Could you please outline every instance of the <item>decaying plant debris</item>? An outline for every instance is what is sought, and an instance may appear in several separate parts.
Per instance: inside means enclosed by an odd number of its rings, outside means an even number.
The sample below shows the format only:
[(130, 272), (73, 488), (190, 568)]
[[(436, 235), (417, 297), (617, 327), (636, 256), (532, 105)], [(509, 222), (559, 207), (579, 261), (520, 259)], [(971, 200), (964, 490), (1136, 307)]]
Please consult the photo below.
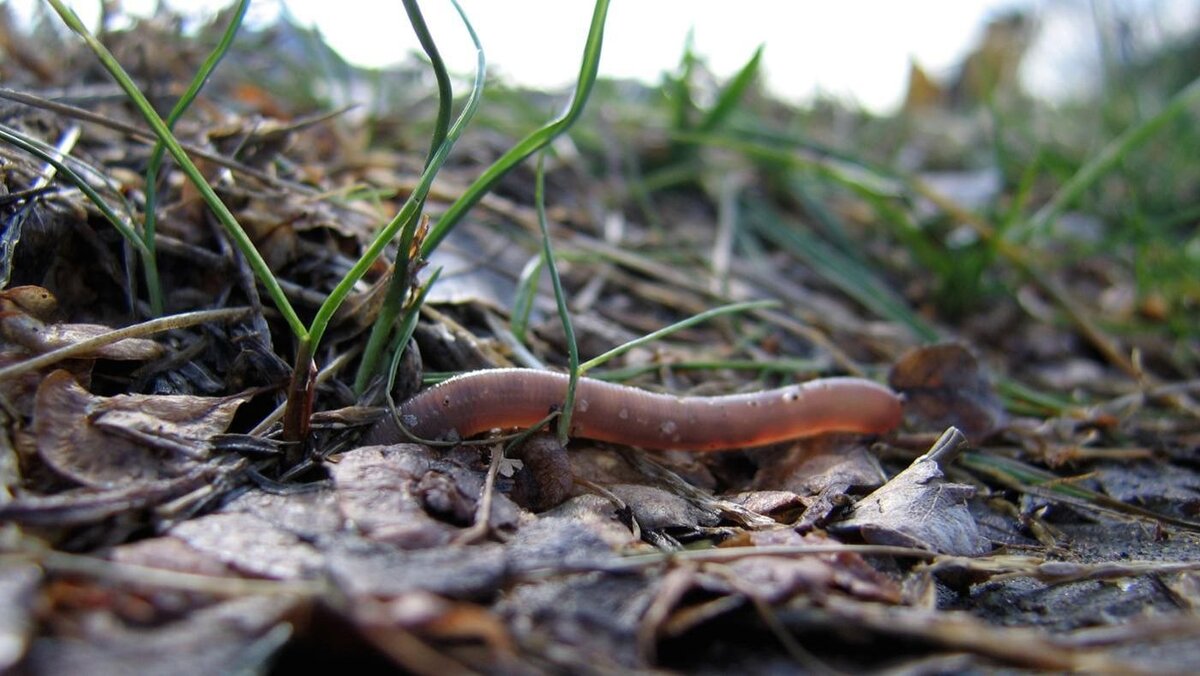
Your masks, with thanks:
[[(338, 316), (315, 361), (321, 370), (307, 446), (282, 441), (277, 420), (296, 345), (239, 255), (188, 183), (169, 164), (160, 181), (157, 239), (167, 318), (152, 319), (130, 247), (69, 180), (18, 148), (0, 144), (5, 283), (0, 294), (0, 668), (35, 673), (213, 673), (332, 664), (428, 673), (803, 670), (953, 671), (999, 667), (1034, 670), (1186, 671), (1200, 661), (1200, 497), (1197, 336), (1169, 339), (1159, 295), (1129, 301), (1130, 279), (1117, 260), (1095, 257), (1058, 267), (995, 261), (997, 282), (1016, 289), (970, 309), (940, 305), (931, 271), (880, 227), (869, 176), (845, 179), (850, 164), (821, 163), (828, 147), (853, 147), (836, 130), (890, 128), (837, 109), (808, 111), (807, 169), (670, 134), (653, 90), (602, 82), (573, 138), (548, 160), (547, 210), (581, 352), (591, 356), (726, 301), (771, 298), (781, 305), (692, 327), (607, 365), (612, 375), (639, 386), (708, 395), (847, 371), (884, 379), (907, 396), (904, 429), (878, 440), (835, 434), (761, 450), (715, 454), (653, 453), (573, 439), (567, 455), (535, 445), (500, 458), (499, 446), (358, 445), (361, 431), (382, 415), (379, 401), (355, 397), (352, 373), (390, 268), (378, 262)], [(314, 83), (282, 85), (303, 69), (305, 35), (284, 25), (240, 38), (222, 70), (174, 131), (255, 243), (301, 314), (311, 315), (381, 223), (391, 218), (420, 173), (435, 105), (413, 69), (377, 79), (381, 110), (345, 110), (314, 97)], [(520, 270), (540, 251), (532, 162), (504, 178), (434, 255), (428, 269), (441, 268), (395, 386), (397, 398), (416, 392), (423, 374), (566, 362), (565, 336), (548, 291), (538, 295), (524, 342), (509, 327)], [(139, 223), (153, 138), (77, 40), (44, 32), (35, 41), (4, 28), (0, 124), (58, 148), (103, 196)], [(184, 39), (170, 16), (103, 37), (159, 108), (168, 109), (216, 33)], [(533, 121), (501, 91), (440, 173), (426, 207), (433, 219)], [(933, 178), (891, 207), (931, 228), (963, 227), (986, 239), (987, 221), (936, 190)], [(889, 301), (917, 309), (909, 326), (838, 282), (829, 267), (867, 262)], [(927, 156), (957, 148), (914, 118), (906, 141)], [(914, 98), (912, 109), (970, 127), (971, 113)], [(850, 251), (811, 236), (812, 222), (842, 223)], [(749, 90), (746, 115), (799, 115)], [(675, 183), (657, 168), (707, 167)], [(553, 110), (559, 99), (537, 94), (526, 104)], [(1176, 311), (1195, 313), (1197, 295), (1182, 296)], [(1053, 188), (1035, 185), (1030, 200), (1046, 200)], [(1126, 332), (1104, 330), (1137, 313)]]

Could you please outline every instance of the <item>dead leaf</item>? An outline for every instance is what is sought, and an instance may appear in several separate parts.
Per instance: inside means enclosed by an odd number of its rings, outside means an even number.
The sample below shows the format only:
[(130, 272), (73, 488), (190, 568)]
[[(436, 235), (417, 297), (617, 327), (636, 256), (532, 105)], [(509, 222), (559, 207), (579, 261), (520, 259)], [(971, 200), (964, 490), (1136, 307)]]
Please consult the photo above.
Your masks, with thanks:
[(0, 504), (0, 521), (11, 521), (24, 524), (58, 527), (92, 523), (117, 515), (129, 513), (176, 498), (216, 479), (222, 471), (209, 465), (200, 465), (181, 477), (155, 481), (143, 480), (109, 489), (73, 489), (47, 496), (24, 495)]
[(297, 536), (302, 540), (311, 542), (329, 536), (345, 527), (344, 519), (338, 508), (337, 496), (331, 488), (324, 487), (318, 490), (280, 494), (261, 491), (247, 491), (225, 504), (220, 511), (224, 513), (248, 513)]
[[(116, 563), (139, 566), (161, 570), (178, 572), (215, 578), (236, 576), (234, 572), (225, 564), (210, 553), (202, 552), (191, 546), (182, 539), (170, 536), (160, 536), (114, 547), (109, 558)], [(168, 594), (168, 590), (157, 590), (157, 594)]]
[[(791, 556), (779, 555), (751, 555), (725, 564), (735, 573), (729, 578), (739, 591), (770, 603), (780, 602), (799, 594), (819, 597), (834, 591), (839, 591), (862, 599), (898, 603), (902, 597), (900, 588), (893, 580), (876, 570), (857, 553), (844, 552), (827, 554)], [(822, 546), (836, 543), (826, 535), (814, 533), (799, 534), (787, 527), (748, 533), (748, 539), (754, 546)]]
[(796, 526), (798, 532), (806, 532), (822, 525), (837, 510), (851, 499), (846, 494), (857, 488), (859, 492), (882, 485), (886, 477), (878, 461), (857, 436), (829, 434), (791, 444), (785, 452), (765, 456), (756, 474), (752, 487), (760, 489), (781, 489), (793, 492), (804, 499), (804, 510)]
[(951, 343), (912, 349), (896, 363), (889, 374), (889, 384), (905, 395), (905, 416), (919, 420), (918, 427), (959, 427), (973, 443), (981, 440), (1004, 424), (1006, 418), (1001, 402), (992, 387), (989, 379), (974, 356), (963, 345)]
[(800, 512), (807, 508), (812, 502), (811, 498), (801, 496), (789, 491), (760, 490), (740, 493), (725, 497), (730, 501), (758, 514), (771, 516), (782, 521), (787, 519), (786, 514)]
[(448, 546), (418, 550), (405, 550), (391, 544), (350, 536), (337, 539), (325, 552), (330, 577), (350, 599), (391, 597), (418, 591), (424, 591), (459, 599), (484, 598), (496, 591), (506, 571), (504, 548), (495, 542), (466, 546)]
[(18, 310), (40, 320), (47, 321), (57, 308), (57, 300), (53, 293), (43, 287), (31, 285), (24, 285), (0, 290), (0, 310)]
[(783, 453), (770, 456), (762, 461), (751, 487), (756, 490), (787, 490), (802, 496), (813, 496), (833, 485), (862, 488), (875, 488), (887, 479), (877, 460), (855, 436), (830, 434), (794, 443)]
[(976, 523), (966, 505), (967, 499), (975, 494), (973, 487), (945, 482), (939, 463), (950, 459), (964, 440), (960, 432), (952, 427), (933, 448), (886, 484), (859, 502), (847, 520), (835, 524), (831, 532), (857, 531), (865, 541), (873, 544), (905, 546), (964, 556), (984, 554), (988, 549), (988, 543), (979, 533)]
[(641, 621), (653, 599), (653, 586), (640, 576), (586, 575), (563, 576), (544, 580), (539, 583), (518, 585), (504, 595), (495, 606), (495, 612), (508, 619), (508, 625), (520, 645), (554, 646), (554, 663), (560, 671), (574, 673), (626, 673), (647, 667), (637, 640)]
[[(410, 549), (419, 549), (447, 544), (460, 528), (472, 524), (483, 485), (483, 472), (467, 467), (462, 455), (436, 453), (427, 447), (413, 444), (398, 444), (389, 446), (373, 446), (356, 449), (340, 456), (329, 468), (337, 489), (337, 498), (342, 514), (368, 538)], [(502, 529), (513, 529), (520, 516), (520, 508), (503, 494), (495, 494), (493, 499), (490, 523)]]
[(36, 395), (33, 425), (40, 457), (58, 473), (83, 485), (98, 488), (111, 488), (141, 481), (152, 481), (181, 476), (197, 467), (210, 453), (212, 435), (225, 431), (239, 405), (247, 399), (247, 395), (213, 398), (184, 395), (122, 395), (110, 398), (93, 396), (77, 384), (69, 372), (58, 370), (44, 379)]
[(255, 516), (246, 513), (208, 514), (182, 522), (170, 529), (169, 534), (181, 540), (199, 552), (207, 554), (245, 576), (284, 580), (307, 579), (318, 577), (324, 567), (324, 556), (313, 545)]
[[(30, 315), (14, 311), (0, 312), (0, 334), (36, 354), (40, 354), (72, 345), (114, 331), (110, 327), (94, 324), (73, 323), (47, 324)], [(114, 360), (151, 360), (162, 356), (165, 352), (164, 347), (152, 340), (136, 338), (125, 338), (80, 354), (78, 358), (100, 358)]]
[(266, 670), (270, 659), (281, 644), (293, 635), (294, 623), (289, 616), (302, 608), (304, 602), (290, 597), (245, 596), (200, 609), (174, 621), (145, 626), (124, 623), (107, 608), (81, 612), (72, 625), (79, 630), (70, 636), (41, 638), (33, 644), (23, 666), (28, 673), (110, 675), (141, 673), (210, 674)]
[(721, 514), (709, 505), (702, 505), (683, 496), (677, 495), (659, 487), (639, 484), (620, 484), (605, 487), (628, 505), (639, 525), (644, 529), (650, 531), (669, 529), (685, 529), (694, 530), (715, 526), (721, 521)]
[(508, 570), (515, 574), (550, 571), (601, 570), (620, 563), (622, 551), (630, 551), (646, 546), (634, 536), (630, 529), (615, 519), (616, 509), (611, 501), (596, 495), (580, 495), (522, 525), (505, 546)]
[(422, 590), (403, 594), (387, 600), (364, 599), (352, 607), (354, 620), (367, 639), (385, 654), (393, 657), (399, 664), (410, 667), (415, 656), (409, 648), (409, 632), (432, 640), (461, 642), (474, 641), (484, 644), (488, 649), (488, 654), (482, 657), (486, 665), (495, 668), (497, 662), (511, 659), (515, 654), (515, 647), (501, 618), (486, 609), (471, 603), (450, 601)]

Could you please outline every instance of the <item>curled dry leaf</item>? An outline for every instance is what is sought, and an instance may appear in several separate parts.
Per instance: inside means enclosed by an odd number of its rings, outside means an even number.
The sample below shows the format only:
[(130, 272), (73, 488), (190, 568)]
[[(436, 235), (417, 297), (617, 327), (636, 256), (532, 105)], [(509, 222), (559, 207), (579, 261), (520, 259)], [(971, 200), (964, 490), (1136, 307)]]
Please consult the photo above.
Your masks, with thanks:
[(854, 488), (859, 494), (884, 484), (886, 476), (878, 461), (859, 437), (839, 434), (829, 434), (797, 442), (780, 454), (770, 456), (759, 465), (752, 487), (760, 489), (780, 489), (792, 492), (803, 500), (804, 510), (796, 526), (803, 533), (821, 525), (842, 505), (850, 500), (846, 495)]
[(324, 552), (329, 578), (349, 599), (384, 598), (420, 591), (461, 599), (485, 598), (495, 592), (506, 572), (506, 559), (504, 548), (495, 542), (459, 547), (438, 547), (419, 550), (404, 550), (390, 544), (368, 541), (362, 538), (348, 537), (339, 539)]
[(939, 463), (950, 459), (963, 439), (962, 434), (952, 427), (933, 448), (886, 484), (859, 502), (848, 519), (831, 528), (837, 532), (857, 531), (863, 539), (872, 544), (907, 546), (958, 555), (978, 555), (987, 552), (988, 543), (980, 534), (976, 523), (965, 503), (975, 492), (970, 486), (945, 482)]
[(970, 440), (977, 441), (987, 436), (1005, 423), (1005, 416), (1001, 403), (983, 369), (971, 352), (959, 344), (950, 343), (914, 349), (905, 354), (895, 365), (889, 375), (889, 385), (906, 395), (905, 410), (907, 416), (918, 419), (924, 427), (944, 428), (953, 426), (962, 430)]
[(35, 397), (34, 428), (38, 453), (49, 466), (62, 475), (86, 486), (104, 488), (180, 476), (195, 468), (210, 453), (212, 436), (225, 431), (239, 405), (247, 399), (246, 395), (216, 398), (181, 395), (122, 395), (110, 398), (93, 396), (77, 384), (67, 371), (55, 371), (44, 379)]
[(510, 629), (520, 645), (554, 646), (556, 664), (566, 666), (562, 671), (570, 673), (628, 673), (639, 670), (646, 672), (648, 667), (638, 647), (637, 636), (644, 617), (654, 599), (655, 589), (638, 575), (565, 575), (550, 577), (537, 584), (519, 584), (504, 593), (494, 607), (496, 612), (507, 619)]
[(627, 504), (637, 522), (644, 530), (653, 531), (676, 529), (697, 530), (718, 525), (721, 519), (721, 514), (711, 502), (706, 504), (672, 492), (660, 487), (641, 484), (617, 484), (606, 487), (610, 492)]
[(124, 514), (168, 501), (210, 483), (227, 470), (202, 465), (181, 476), (157, 481), (145, 480), (107, 489), (73, 489), (50, 495), (35, 495), (25, 494), (0, 504), (0, 522), (9, 521), (25, 524), (58, 527), (99, 522), (113, 516)]
[(19, 310), (41, 320), (48, 320), (57, 307), (57, 300), (53, 293), (43, 287), (31, 285), (13, 287), (0, 291), (0, 310)]

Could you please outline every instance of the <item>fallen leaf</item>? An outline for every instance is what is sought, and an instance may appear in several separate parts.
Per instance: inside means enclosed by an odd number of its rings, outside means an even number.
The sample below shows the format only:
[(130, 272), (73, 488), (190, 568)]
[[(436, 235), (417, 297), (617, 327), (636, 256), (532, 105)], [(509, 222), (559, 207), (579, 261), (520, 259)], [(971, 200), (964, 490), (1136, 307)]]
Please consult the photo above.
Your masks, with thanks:
[(58, 370), (44, 379), (36, 394), (33, 426), (39, 455), (56, 472), (83, 485), (98, 488), (111, 488), (139, 481), (152, 481), (181, 476), (196, 468), (210, 453), (212, 436), (225, 430), (239, 405), (247, 399), (247, 395), (213, 398), (184, 395), (122, 395), (110, 398), (93, 396), (77, 384), (69, 372)]
[[(868, 564), (858, 553), (848, 552), (808, 555), (752, 555), (726, 563), (735, 573), (729, 578), (738, 590), (770, 603), (778, 603), (799, 594), (818, 597), (837, 591), (863, 599), (897, 603), (901, 600), (901, 590), (894, 581)], [(815, 533), (798, 534), (788, 527), (747, 533), (748, 539), (754, 546), (823, 546), (837, 543), (826, 535)]]
[(791, 444), (786, 451), (763, 460), (750, 487), (755, 490), (786, 490), (802, 496), (817, 495), (831, 486), (838, 485), (868, 489), (881, 485), (887, 479), (878, 461), (857, 438), (846, 435), (829, 434)]
[(0, 521), (12, 521), (24, 524), (58, 527), (92, 523), (114, 516), (131, 512), (162, 503), (185, 494), (217, 479), (222, 470), (208, 465), (199, 465), (183, 476), (160, 480), (141, 480), (107, 489), (73, 489), (47, 496), (24, 495), (0, 504)]
[[(0, 334), (36, 354), (40, 354), (65, 347), (109, 333), (115, 329), (103, 325), (80, 323), (47, 324), (32, 316), (21, 312), (8, 311), (0, 313)], [(78, 358), (100, 358), (114, 360), (151, 360), (162, 356), (165, 352), (163, 346), (152, 340), (137, 338), (125, 338), (90, 350), (77, 355)]]
[(48, 320), (57, 308), (57, 300), (53, 293), (43, 287), (31, 285), (24, 285), (0, 290), (0, 309), (6, 310), (17, 309), (41, 320)]
[(721, 521), (721, 514), (709, 505), (701, 505), (683, 496), (677, 495), (659, 487), (639, 484), (618, 484), (605, 487), (628, 505), (639, 525), (645, 530), (654, 531), (669, 529), (685, 529), (694, 530), (715, 526)]
[[(461, 528), (472, 524), (483, 485), (483, 473), (466, 466), (462, 455), (436, 453), (427, 447), (414, 444), (398, 444), (389, 446), (372, 446), (355, 449), (340, 456), (329, 468), (337, 489), (337, 500), (342, 514), (368, 538), (410, 549), (421, 549), (448, 543)], [(495, 527), (512, 529), (520, 518), (521, 509), (504, 495), (496, 493), (493, 497), (490, 523)]]
[(467, 546), (448, 546), (417, 550), (401, 549), (394, 545), (350, 536), (340, 538), (326, 550), (328, 573), (333, 581), (349, 599), (391, 597), (418, 591), (424, 591), (458, 599), (486, 598), (497, 589), (506, 571), (506, 558), (502, 546), (493, 542)]
[(611, 500), (594, 495), (577, 496), (523, 524), (506, 544), (507, 568), (515, 574), (544, 571), (600, 570), (620, 562), (619, 552), (633, 550), (645, 546), (635, 537), (630, 529), (615, 519), (616, 508)]
[(139, 673), (210, 674), (266, 671), (275, 652), (294, 633), (294, 624), (289, 617), (301, 608), (304, 602), (291, 597), (246, 596), (202, 608), (175, 621), (143, 626), (125, 623), (105, 608), (80, 613), (73, 623), (79, 631), (68, 637), (46, 637), (34, 642), (22, 666), (29, 673), (52, 674), (128, 674)]
[[(383, 601), (367, 598), (352, 607), (353, 620), (371, 643), (382, 652), (390, 656), (400, 665), (421, 673), (422, 655), (411, 649), (409, 632), (428, 639), (453, 642), (459, 644), (470, 641), (482, 643), (488, 648), (488, 653), (474, 658), (484, 662), (478, 666), (494, 669), (501, 663), (514, 657), (515, 648), (504, 623), (500, 617), (484, 608), (471, 603), (448, 600), (426, 592), (418, 591), (403, 594)], [(445, 667), (460, 670), (464, 667), (450, 661)], [(446, 660), (446, 656), (438, 656), (437, 661)]]
[(918, 427), (959, 428), (973, 443), (981, 440), (1004, 424), (1006, 417), (1001, 403), (983, 369), (974, 356), (963, 345), (951, 343), (913, 349), (906, 354), (892, 367), (888, 384), (905, 395), (905, 415), (920, 421)]
[(170, 535), (181, 540), (199, 552), (207, 554), (243, 575), (263, 578), (285, 580), (317, 578), (324, 568), (324, 556), (314, 546), (258, 517), (245, 513), (210, 514), (179, 523), (168, 531)]
[(849, 518), (832, 526), (831, 532), (858, 532), (865, 541), (873, 544), (905, 546), (964, 556), (984, 554), (988, 550), (988, 542), (979, 534), (977, 525), (965, 503), (974, 493), (974, 487), (946, 482), (938, 463), (951, 459), (964, 439), (958, 430), (951, 428), (929, 452), (917, 459), (903, 472), (856, 504)]
[(546, 579), (535, 584), (517, 585), (501, 597), (493, 610), (508, 621), (508, 625), (520, 645), (553, 646), (555, 670), (567, 673), (624, 673), (648, 667), (637, 641), (638, 631), (645, 613), (653, 600), (654, 585), (641, 576), (576, 574)]

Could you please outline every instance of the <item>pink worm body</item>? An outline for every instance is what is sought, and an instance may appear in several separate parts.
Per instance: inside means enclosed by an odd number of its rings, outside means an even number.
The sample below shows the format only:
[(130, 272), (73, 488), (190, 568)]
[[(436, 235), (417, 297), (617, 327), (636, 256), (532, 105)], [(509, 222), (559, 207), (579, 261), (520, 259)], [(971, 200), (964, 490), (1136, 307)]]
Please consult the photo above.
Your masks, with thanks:
[[(707, 397), (678, 397), (582, 377), (577, 386), (571, 434), (579, 437), (653, 449), (714, 451), (760, 446), (834, 431), (873, 434), (885, 433), (900, 424), (901, 399), (889, 389), (864, 378), (835, 377), (754, 393)], [(564, 374), (529, 369), (491, 369), (455, 376), (410, 398), (399, 407), (400, 421), (420, 439), (463, 439), (494, 429), (508, 429), (532, 426), (563, 405), (569, 378)], [(367, 435), (367, 443), (394, 443), (407, 440), (390, 417), (378, 422)]]

